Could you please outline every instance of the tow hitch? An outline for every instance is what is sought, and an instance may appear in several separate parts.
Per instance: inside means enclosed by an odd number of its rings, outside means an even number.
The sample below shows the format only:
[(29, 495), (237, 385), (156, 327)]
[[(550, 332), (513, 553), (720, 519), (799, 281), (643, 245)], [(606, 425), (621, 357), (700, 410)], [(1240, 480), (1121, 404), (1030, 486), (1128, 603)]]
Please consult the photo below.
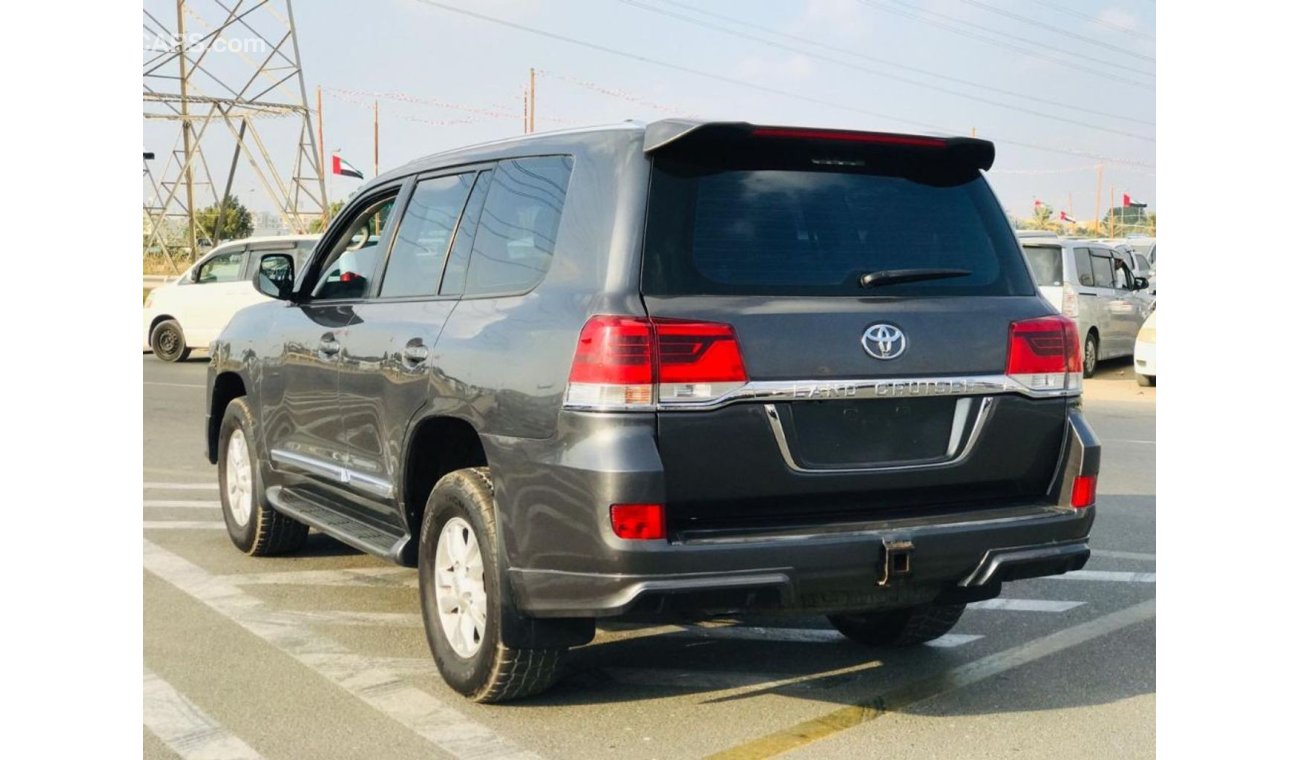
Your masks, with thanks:
[(889, 587), (891, 578), (907, 576), (911, 571), (911, 553), (913, 549), (913, 543), (909, 540), (882, 540), (884, 554), (881, 576), (877, 582), (879, 587)]

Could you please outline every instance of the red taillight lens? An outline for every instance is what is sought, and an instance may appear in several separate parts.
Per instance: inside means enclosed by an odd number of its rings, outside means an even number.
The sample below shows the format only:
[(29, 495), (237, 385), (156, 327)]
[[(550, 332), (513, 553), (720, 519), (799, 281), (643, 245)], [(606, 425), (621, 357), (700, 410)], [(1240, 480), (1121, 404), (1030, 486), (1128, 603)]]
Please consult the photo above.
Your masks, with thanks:
[(708, 401), (746, 383), (747, 375), (736, 336), (730, 325), (708, 322), (599, 315), (591, 318), (581, 332), (566, 395), (566, 403), (571, 406), (613, 409), (644, 408), (653, 405), (657, 399), (669, 402)]
[(620, 538), (632, 540), (653, 540), (666, 538), (666, 529), (663, 506), (659, 504), (617, 504), (610, 507), (611, 522), (615, 534)]
[(943, 148), (948, 144), (942, 139), (911, 135), (833, 130), (772, 127), (762, 127), (752, 130), (751, 135), (758, 137), (831, 140), (837, 141), (934, 148)]
[(1076, 476), (1073, 484), (1071, 496), (1071, 505), (1075, 508), (1084, 508), (1095, 505), (1097, 480), (1097, 475)]
[(1014, 322), (1010, 327), (1006, 374), (1032, 390), (1078, 390), (1081, 386), (1081, 361), (1077, 328), (1072, 319), (1057, 315)]

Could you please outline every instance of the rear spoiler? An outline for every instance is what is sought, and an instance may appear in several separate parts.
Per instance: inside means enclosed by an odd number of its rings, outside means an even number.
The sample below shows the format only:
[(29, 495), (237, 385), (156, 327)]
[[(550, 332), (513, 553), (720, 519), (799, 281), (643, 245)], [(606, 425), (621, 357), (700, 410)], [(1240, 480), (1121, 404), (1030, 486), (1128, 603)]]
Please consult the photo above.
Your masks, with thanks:
[(915, 158), (973, 170), (987, 170), (992, 166), (995, 154), (993, 142), (981, 139), (962, 137), (942, 137), (894, 133), (757, 125), (744, 122), (706, 122), (678, 119), (665, 119), (648, 124), (645, 129), (644, 150), (646, 154), (690, 152), (708, 152), (718, 148), (734, 150), (743, 145), (752, 150), (767, 146), (788, 150), (797, 146), (831, 155), (843, 153), (858, 155), (883, 152), (912, 154)]

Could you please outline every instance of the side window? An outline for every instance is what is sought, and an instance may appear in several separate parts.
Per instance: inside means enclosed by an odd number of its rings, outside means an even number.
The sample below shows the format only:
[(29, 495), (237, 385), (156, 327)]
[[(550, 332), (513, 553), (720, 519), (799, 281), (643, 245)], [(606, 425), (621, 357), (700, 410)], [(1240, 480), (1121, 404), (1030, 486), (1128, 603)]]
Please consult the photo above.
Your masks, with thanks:
[(1116, 287), (1114, 275), (1114, 260), (1106, 250), (1092, 249), (1092, 270), (1095, 287), (1112, 288)]
[(491, 181), (492, 171), (488, 170), (479, 174), (465, 208), (451, 251), (439, 291), (443, 295), (460, 295), (463, 291), (476, 230)]
[(1078, 274), (1079, 285), (1084, 286), (1093, 287), (1095, 281), (1092, 274), (1091, 263), (1091, 257), (1087, 248), (1076, 248), (1074, 250), (1077, 274)]
[(550, 265), (573, 162), (571, 157), (550, 156), (501, 161), (495, 169), (475, 237), (465, 288), (465, 295), (509, 294), (529, 290), (541, 281)]
[(211, 257), (199, 267), (195, 281), (200, 284), (227, 282), (234, 282), (240, 280), (246, 255), (245, 250), (237, 250)]
[(1116, 287), (1128, 290), (1135, 290), (1135, 285), (1132, 273), (1128, 265), (1123, 261), (1118, 258), (1114, 260), (1115, 268), (1115, 275)]
[(314, 299), (357, 298), (366, 293), (369, 280), (373, 275), (379, 260), (379, 245), (388, 222), (396, 197), (395, 193), (362, 209), (347, 222), (342, 237), (337, 240), (322, 264), (312, 292)]
[(381, 287), (379, 297), (431, 296), (437, 293), (448, 251), (475, 175), (470, 173), (422, 180), (417, 184), (399, 222)]

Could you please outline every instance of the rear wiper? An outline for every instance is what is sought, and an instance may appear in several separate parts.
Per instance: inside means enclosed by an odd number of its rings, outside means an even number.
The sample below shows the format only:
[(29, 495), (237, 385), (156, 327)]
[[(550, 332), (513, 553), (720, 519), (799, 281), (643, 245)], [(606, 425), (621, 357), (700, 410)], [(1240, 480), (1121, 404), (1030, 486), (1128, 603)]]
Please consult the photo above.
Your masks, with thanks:
[(919, 268), (913, 269), (882, 270), (863, 274), (859, 280), (859, 284), (865, 288), (883, 285), (960, 277), (971, 275), (970, 270), (937, 268)]

